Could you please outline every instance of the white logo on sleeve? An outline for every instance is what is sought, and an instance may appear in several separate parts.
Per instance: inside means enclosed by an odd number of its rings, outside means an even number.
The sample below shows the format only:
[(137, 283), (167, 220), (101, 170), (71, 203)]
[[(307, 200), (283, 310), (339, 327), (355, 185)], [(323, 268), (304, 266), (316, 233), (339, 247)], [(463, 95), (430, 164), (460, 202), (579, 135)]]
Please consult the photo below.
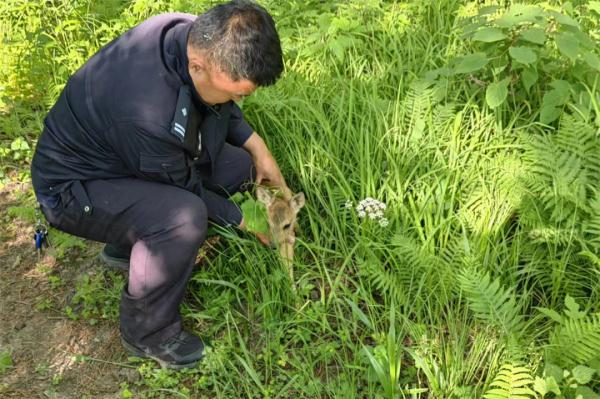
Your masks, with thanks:
[(187, 108), (182, 108), (181, 113), (182, 111), (183, 116), (186, 117), (187, 115)]

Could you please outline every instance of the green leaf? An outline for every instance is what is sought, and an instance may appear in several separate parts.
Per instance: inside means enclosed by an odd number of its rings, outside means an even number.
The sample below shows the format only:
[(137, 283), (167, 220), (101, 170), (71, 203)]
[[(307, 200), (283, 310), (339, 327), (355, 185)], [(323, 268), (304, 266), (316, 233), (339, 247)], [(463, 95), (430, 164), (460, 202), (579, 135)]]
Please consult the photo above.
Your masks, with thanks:
[(595, 370), (591, 368), (581, 365), (575, 366), (572, 371), (573, 375), (573, 376), (578, 383), (583, 385), (587, 384), (591, 381), (594, 374), (595, 374)]
[(336, 40), (333, 41), (329, 43), (329, 48), (340, 62), (343, 62), (345, 57), (345, 52), (343, 46)]
[(473, 41), (479, 41), (488, 43), (493, 42), (499, 41), (508, 37), (504, 34), (502, 30), (498, 28), (491, 27), (487, 27), (477, 31), (473, 37)]
[(260, 202), (252, 198), (249, 198), (242, 203), (241, 207), (242, 214), (247, 227), (247, 230), (251, 232), (257, 232), (265, 234), (269, 234), (269, 228), (268, 224), (266, 207)]
[(484, 22), (474, 22), (476, 23), (471, 23), (463, 25), (461, 29), (462, 33), (461, 38), (464, 38), (472, 36), (480, 27), (484, 25)]
[(539, 6), (515, 4), (503, 15), (495, 21), (497, 25), (504, 27), (511, 28), (516, 25), (523, 23), (539, 22), (543, 21), (545, 13)]
[(589, 366), (595, 369), (598, 374), (600, 375), (600, 358), (590, 360), (587, 364)]
[(365, 314), (351, 299), (345, 298), (346, 302), (350, 305), (355, 316), (364, 323), (367, 328), (372, 329), (372, 324), (368, 317)]
[(520, 38), (526, 41), (533, 43), (542, 45), (545, 43), (546, 37), (544, 30), (539, 28), (533, 28), (522, 31), (520, 34)]
[(579, 27), (579, 24), (572, 18), (564, 14), (554, 11), (550, 11), (550, 15), (552, 15), (556, 20), (558, 22), (563, 25), (565, 25), (573, 27)]
[(554, 88), (543, 95), (542, 106), (540, 112), (540, 121), (545, 124), (550, 123), (555, 120), (560, 116), (562, 107), (568, 101), (570, 94), (570, 86), (567, 81), (555, 80), (549, 84)]
[(536, 69), (532, 68), (525, 68), (521, 73), (521, 80), (527, 92), (529, 92), (530, 88), (537, 82), (538, 78), (538, 74)]
[(552, 378), (558, 383), (562, 382), (563, 376), (563, 369), (556, 365), (551, 363), (547, 363), (545, 366), (544, 374), (546, 378), (546, 379), (551, 378)]
[(599, 14), (600, 14), (600, 1), (590, 1), (588, 4), (588, 8), (593, 11)]
[(548, 84), (562, 94), (565, 98), (563, 104), (567, 101), (569, 93), (571, 87), (570, 83), (564, 80), (556, 79), (558, 80), (554, 80)]
[(561, 395), (560, 389), (554, 377), (550, 376), (545, 379), (539, 377), (535, 377), (533, 386), (534, 390), (540, 394), (543, 398), (546, 394), (551, 392), (557, 395)]
[(591, 52), (584, 52), (583, 57), (584, 61), (592, 68), (597, 70), (600, 71), (600, 58), (595, 54)]
[(545, 380), (541, 378), (536, 376), (534, 381), (533, 388), (533, 389), (543, 397), (544, 396), (549, 392), (546, 381)]
[(508, 94), (508, 90), (509, 78), (504, 79), (504, 80), (490, 84), (486, 90), (486, 102), (490, 108), (495, 108), (501, 105), (505, 101)]
[(10, 351), (6, 350), (1, 352), (0, 353), (0, 375), (4, 374), (7, 371), (13, 367), (13, 363)]
[(544, 314), (544, 315), (557, 322), (560, 323), (562, 322), (562, 318), (559, 313), (551, 309), (538, 307), (537, 310)]
[(485, 7), (481, 7), (478, 12), (478, 15), (486, 15), (495, 13), (502, 7), (498, 6), (483, 6)]
[(557, 394), (555, 395), (560, 395), (561, 393), (560, 389), (556, 380), (554, 377), (551, 376), (546, 379), (546, 384), (548, 391)]
[(23, 140), (21, 137), (18, 137), (11, 142), (10, 149), (13, 151), (18, 151), (20, 150), (22, 146)]
[(581, 386), (577, 387), (577, 388), (575, 392), (576, 396), (576, 398), (587, 399), (600, 399), (600, 395), (599, 395), (591, 389), (589, 387)]
[(568, 32), (564, 32), (559, 34), (555, 39), (556, 44), (559, 51), (574, 62), (576, 60), (579, 53), (579, 42), (574, 35)]
[(239, 205), (240, 204), (242, 203), (244, 199), (244, 195), (243, 193), (238, 191), (233, 195), (229, 197), (229, 201), (230, 200)]
[(540, 122), (544, 124), (548, 124), (552, 122), (558, 118), (561, 114), (561, 108), (553, 106), (542, 106), (542, 107), (540, 111)]
[(579, 43), (580, 49), (580, 53), (582, 54), (586, 51), (582, 50), (585, 49), (589, 51), (593, 51), (596, 47), (597, 43), (593, 40), (585, 33), (579, 30), (575, 30), (577, 31), (571, 32)]
[(566, 298), (565, 299), (565, 305), (567, 309), (565, 309), (565, 313), (571, 318), (574, 319), (580, 319), (584, 317), (585, 317), (585, 312), (581, 312), (579, 311), (580, 307), (577, 303), (574, 298), (567, 294)]
[(485, 54), (481, 52), (470, 54), (462, 57), (458, 65), (454, 70), (455, 74), (469, 73), (474, 72), (483, 68), (487, 64), (489, 60)]
[(509, 52), (510, 56), (516, 61), (520, 63), (528, 65), (533, 63), (537, 60), (537, 56), (535, 51), (528, 47), (521, 46), (517, 47), (510, 47)]
[(577, 303), (574, 298), (567, 294), (565, 300), (565, 305), (568, 310), (572, 312), (577, 313), (579, 312), (580, 305), (578, 304)]

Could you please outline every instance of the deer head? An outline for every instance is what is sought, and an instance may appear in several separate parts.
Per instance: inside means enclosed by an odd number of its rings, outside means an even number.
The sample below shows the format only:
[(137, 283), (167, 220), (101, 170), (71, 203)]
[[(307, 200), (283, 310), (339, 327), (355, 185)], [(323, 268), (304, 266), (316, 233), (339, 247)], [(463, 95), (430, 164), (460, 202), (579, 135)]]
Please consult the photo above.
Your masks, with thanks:
[(294, 195), (289, 200), (279, 197), (274, 193), (263, 187), (257, 187), (256, 194), (258, 200), (265, 204), (267, 209), (268, 223), (273, 244), (278, 248), (281, 256), (290, 263), (293, 259), (294, 246), (295, 238), (295, 231), (298, 213), (305, 203), (305, 194), (301, 192)]

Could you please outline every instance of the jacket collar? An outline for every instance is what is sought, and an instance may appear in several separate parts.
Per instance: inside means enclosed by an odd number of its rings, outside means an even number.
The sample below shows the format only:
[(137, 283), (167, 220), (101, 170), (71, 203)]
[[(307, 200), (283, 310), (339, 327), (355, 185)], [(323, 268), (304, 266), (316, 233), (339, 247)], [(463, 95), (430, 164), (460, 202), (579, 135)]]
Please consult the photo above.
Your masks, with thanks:
[(194, 102), (197, 107), (202, 113), (211, 112), (220, 117), (219, 110), (214, 107), (209, 105), (204, 102), (196, 90), (192, 79), (189, 73), (189, 61), (187, 53), (187, 45), (188, 37), (192, 27), (192, 23), (185, 21), (174, 26), (168, 30), (165, 36), (164, 54), (166, 66), (175, 72), (178, 76), (183, 84), (189, 86), (191, 90)]

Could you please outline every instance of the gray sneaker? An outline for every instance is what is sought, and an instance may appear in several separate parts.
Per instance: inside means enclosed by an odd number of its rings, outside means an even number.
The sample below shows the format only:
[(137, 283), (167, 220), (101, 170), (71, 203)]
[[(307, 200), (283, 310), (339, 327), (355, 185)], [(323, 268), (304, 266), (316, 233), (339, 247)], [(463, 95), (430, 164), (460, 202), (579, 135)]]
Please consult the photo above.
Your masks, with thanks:
[(130, 259), (131, 247), (125, 246), (119, 246), (111, 244), (106, 244), (98, 256), (110, 267), (122, 270), (128, 271), (130, 266)]
[(140, 358), (147, 358), (155, 360), (163, 367), (174, 369), (194, 368), (203, 358), (205, 353), (205, 345), (201, 338), (195, 335), (182, 330), (181, 332), (155, 347), (143, 346), (137, 346), (130, 343), (121, 335), (122, 344), (129, 353)]

